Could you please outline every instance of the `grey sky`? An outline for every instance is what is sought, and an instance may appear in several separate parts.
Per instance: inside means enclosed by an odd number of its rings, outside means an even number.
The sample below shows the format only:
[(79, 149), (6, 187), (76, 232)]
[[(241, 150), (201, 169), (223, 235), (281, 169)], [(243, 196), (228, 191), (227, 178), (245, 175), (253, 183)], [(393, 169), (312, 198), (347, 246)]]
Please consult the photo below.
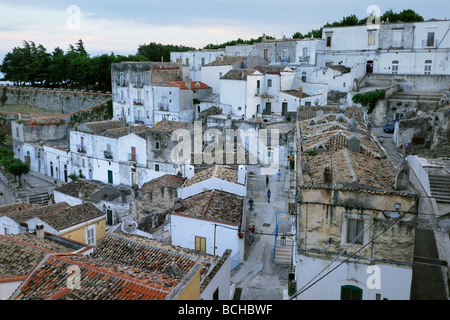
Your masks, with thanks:
[[(264, 33), (279, 38), (283, 35), (290, 37), (296, 30), (304, 33), (321, 26), (327, 22), (332, 22), (354, 13), (360, 18), (368, 17), (367, 8), (371, 5), (377, 5), (382, 13), (390, 9), (399, 12), (405, 9), (413, 9), (427, 19), (434, 18), (439, 19), (450, 18), (449, 0), (427, 1), (410, 0), (406, 1), (376, 1), (354, 0), (340, 1), (326, 0), (304, 1), (281, 0), (273, 1), (264, 0), (190, 1), (173, 0), (157, 1), (117, 0), (103, 1), (74, 1), (24, 0), (6, 1), (0, 0), (0, 59), (15, 46), (21, 46), (23, 40), (33, 41), (38, 44), (43, 44), (50, 53), (57, 45), (64, 50), (81, 38), (85, 42), (87, 51), (93, 55), (113, 52), (117, 54), (134, 54), (140, 44), (153, 42), (179, 44), (200, 48), (210, 43), (220, 43), (238, 38), (256, 38)], [(79, 20), (66, 9), (75, 4), (80, 11)], [(73, 29), (74, 22), (78, 23), (79, 28)]]

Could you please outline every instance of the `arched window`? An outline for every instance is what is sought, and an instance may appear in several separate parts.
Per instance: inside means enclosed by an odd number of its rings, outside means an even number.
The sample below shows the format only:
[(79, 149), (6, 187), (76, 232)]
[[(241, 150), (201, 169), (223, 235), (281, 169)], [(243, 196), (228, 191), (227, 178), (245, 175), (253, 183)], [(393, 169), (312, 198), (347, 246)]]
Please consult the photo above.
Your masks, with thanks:
[(341, 286), (341, 300), (362, 300), (362, 295), (363, 291), (361, 288), (354, 286), (351, 285)]

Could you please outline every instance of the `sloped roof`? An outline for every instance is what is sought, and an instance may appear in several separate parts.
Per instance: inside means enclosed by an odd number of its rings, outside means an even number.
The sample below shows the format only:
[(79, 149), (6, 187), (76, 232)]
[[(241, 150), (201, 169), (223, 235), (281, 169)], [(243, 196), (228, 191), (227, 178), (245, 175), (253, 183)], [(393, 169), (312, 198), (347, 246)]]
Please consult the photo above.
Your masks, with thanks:
[(24, 202), (20, 202), (20, 203), (7, 204), (7, 205), (0, 206), (0, 216), (2, 216), (12, 212), (21, 211), (31, 207), (33, 206), (29, 204)]
[(144, 270), (129, 265), (116, 262), (90, 258), (80, 255), (60, 256), (51, 256), (39, 269), (35, 271), (24, 285), (14, 295), (16, 300), (37, 300), (52, 299), (68, 286), (68, 270), (76, 267), (79, 277), (79, 286), (70, 286), (70, 293), (81, 300), (164, 300), (182, 279), (170, 278), (163, 274), (148, 270)]
[(238, 174), (236, 170), (218, 165), (215, 165), (208, 168), (202, 170), (195, 173), (193, 177), (189, 178), (183, 183), (182, 188), (185, 188), (192, 185), (211, 178), (217, 178), (226, 181), (238, 184)]
[(216, 66), (221, 66), (232, 65), (246, 61), (249, 58), (246, 56), (222, 56), (209, 63), (204, 65), (203, 67)]
[(166, 174), (162, 176), (151, 180), (144, 183), (140, 189), (140, 192), (146, 193), (147, 191), (159, 189), (162, 187), (178, 188), (179, 187), (183, 184), (183, 178), (175, 175)]
[(251, 69), (231, 69), (224, 75), (219, 79), (230, 80), (246, 80), (248, 75), (251, 75), (258, 71)]
[[(204, 83), (200, 81), (191, 81), (190, 88), (189, 87), (190, 90), (207, 89), (211, 89), (211, 87)], [(184, 81), (166, 81), (165, 83), (171, 86), (177, 87), (183, 90), (187, 90), (186, 82)]]
[(5, 235), (0, 235), (0, 279), (2, 278), (16, 276), (25, 276), (44, 258), (47, 253), (61, 253), (74, 251), (72, 248), (48, 239), (38, 239), (35, 234), (23, 233), (25, 234)]
[(193, 195), (183, 200), (181, 208), (172, 213), (177, 214), (220, 222), (238, 225), (240, 222), (242, 217), (243, 201), (243, 197), (230, 193), (218, 190), (212, 190)]

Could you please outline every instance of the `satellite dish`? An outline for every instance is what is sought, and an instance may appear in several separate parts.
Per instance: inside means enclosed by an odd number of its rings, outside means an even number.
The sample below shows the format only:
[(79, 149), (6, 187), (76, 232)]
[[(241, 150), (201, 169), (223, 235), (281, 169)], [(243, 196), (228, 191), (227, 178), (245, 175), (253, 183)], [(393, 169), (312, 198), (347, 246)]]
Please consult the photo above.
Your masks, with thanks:
[(317, 107), (319, 104), (319, 100), (317, 97), (314, 102), (314, 103)]
[(198, 88), (200, 87), (200, 83), (198, 82), (197, 81), (195, 85), (197, 89)]

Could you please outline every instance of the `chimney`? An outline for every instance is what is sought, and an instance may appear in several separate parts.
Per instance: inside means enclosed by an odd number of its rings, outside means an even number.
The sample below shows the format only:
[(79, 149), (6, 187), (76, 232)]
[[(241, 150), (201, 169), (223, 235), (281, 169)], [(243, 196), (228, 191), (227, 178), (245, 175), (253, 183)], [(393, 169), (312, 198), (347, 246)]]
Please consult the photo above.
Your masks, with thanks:
[(44, 226), (42, 225), (36, 225), (36, 235), (38, 239), (44, 239)]
[(331, 184), (332, 182), (332, 172), (328, 165), (327, 165), (324, 170), (323, 175), (323, 183), (326, 184)]
[(187, 77), (186, 78), (185, 84), (188, 90), (192, 89), (191, 88), (191, 79), (189, 76)]
[(348, 139), (348, 149), (355, 152), (360, 152), (360, 141), (359, 134), (355, 133), (352, 133), (350, 137)]
[(371, 139), (372, 123), (369, 121), (367, 125), (367, 134), (366, 138), (369, 140)]
[(238, 183), (244, 185), (246, 184), (246, 179), (247, 171), (245, 166), (243, 165), (239, 165), (238, 170)]
[(303, 90), (302, 86), (300, 86), (298, 91), (299, 97), (299, 98), (303, 98)]

